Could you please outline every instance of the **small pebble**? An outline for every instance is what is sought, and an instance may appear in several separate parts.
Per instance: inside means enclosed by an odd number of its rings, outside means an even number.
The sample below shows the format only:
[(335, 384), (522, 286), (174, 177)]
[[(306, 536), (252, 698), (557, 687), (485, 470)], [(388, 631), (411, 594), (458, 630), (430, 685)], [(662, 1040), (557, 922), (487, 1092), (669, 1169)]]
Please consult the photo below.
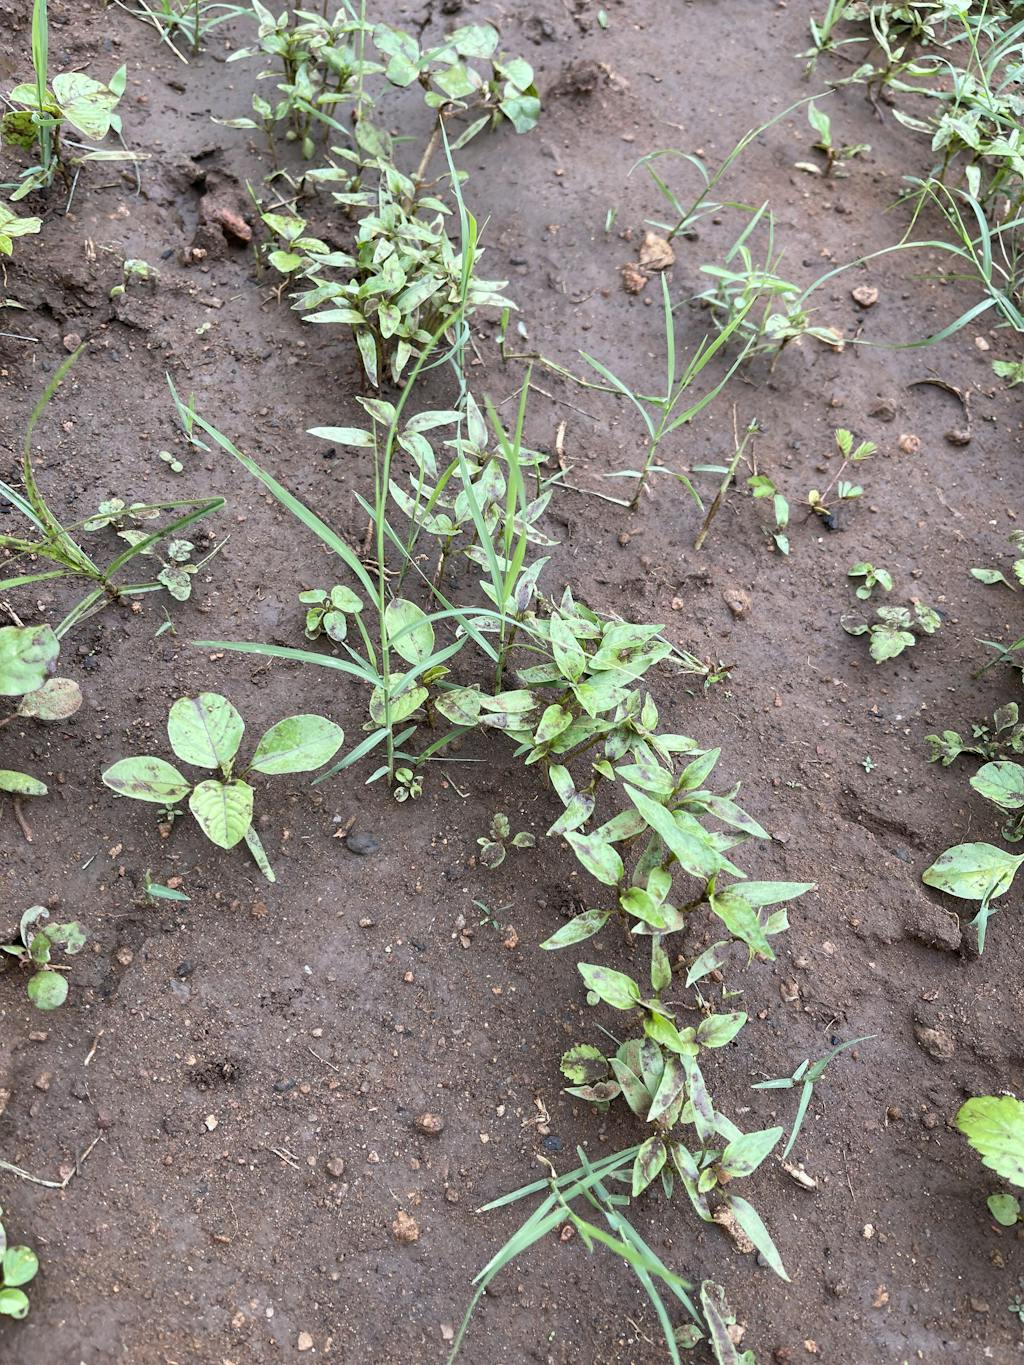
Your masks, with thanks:
[(359, 856), (370, 856), (378, 852), (381, 846), (380, 841), (375, 835), (364, 831), (351, 831), (345, 839), (345, 844), (349, 851)]
[(415, 1119), (415, 1127), (422, 1134), (430, 1136), (438, 1136), (444, 1130), (444, 1122), (440, 1115), (428, 1112), (423, 1112)]

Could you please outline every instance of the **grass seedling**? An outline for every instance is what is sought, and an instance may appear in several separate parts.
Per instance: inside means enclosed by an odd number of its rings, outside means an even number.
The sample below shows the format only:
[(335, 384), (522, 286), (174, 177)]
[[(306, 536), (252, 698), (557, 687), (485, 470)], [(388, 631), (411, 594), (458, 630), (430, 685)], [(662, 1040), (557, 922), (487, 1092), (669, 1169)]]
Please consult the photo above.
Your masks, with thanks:
[(36, 534), (36, 539), (0, 533), (0, 548), (11, 556), (3, 566), (8, 570), (14, 561), (25, 556), (46, 561), (54, 567), (13, 575), (0, 580), (0, 592), (62, 578), (84, 579), (94, 585), (53, 630), (61, 638), (68, 630), (109, 603), (164, 589), (167, 585), (156, 579), (126, 584), (119, 580), (118, 574), (135, 559), (150, 552), (157, 543), (223, 507), (224, 498), (186, 499), (154, 504), (135, 504), (136, 510), (156, 516), (162, 511), (189, 509), (162, 528), (136, 538), (119, 554), (102, 568), (83, 548), (71, 533), (78, 528), (62, 524), (44, 498), (36, 482), (31, 455), (31, 441), (37, 423), (72, 364), (81, 353), (82, 347), (63, 362), (44, 390), (29, 419), (23, 443), (22, 462), (22, 493), (0, 480), (0, 495), (24, 517)]
[[(479, 1214), (504, 1207), (523, 1199), (541, 1195), (540, 1204), (474, 1279), (475, 1290), (449, 1353), (448, 1365), (456, 1361), (475, 1308), (499, 1272), (556, 1229), (567, 1224), (574, 1228), (589, 1251), (601, 1246), (620, 1259), (633, 1271), (654, 1309), (671, 1362), (682, 1365), (676, 1333), (662, 1295), (667, 1292), (699, 1330), (702, 1321), (690, 1295), (694, 1286), (667, 1268), (622, 1212), (630, 1203), (629, 1195), (610, 1192), (605, 1182), (619, 1178), (631, 1168), (641, 1148), (632, 1147), (591, 1163), (581, 1147), (576, 1151), (582, 1165), (562, 1177), (552, 1170), (549, 1179), (535, 1181), (480, 1208)], [(575, 1206), (582, 1202), (600, 1216), (606, 1226), (600, 1226), (578, 1213)]]
[(659, 448), (663, 440), (690, 422), (712, 402), (724, 388), (746, 355), (744, 348), (723, 377), (694, 402), (681, 406), (704, 369), (725, 348), (733, 334), (744, 325), (749, 307), (739, 307), (713, 340), (703, 337), (680, 371), (676, 350), (675, 317), (667, 280), (663, 274), (661, 278), (666, 357), (666, 380), (664, 393), (659, 395), (641, 394), (629, 386), (600, 361), (583, 351), (582, 357), (610, 386), (609, 390), (626, 398), (640, 414), (645, 433), (646, 456), (640, 469), (619, 470), (605, 477), (635, 479), (635, 489), (630, 500), (620, 504), (632, 510), (638, 506), (653, 474), (669, 475), (682, 485), (703, 513), (704, 504), (687, 474), (659, 463)]
[(714, 498), (708, 507), (704, 521), (694, 543), (694, 550), (699, 551), (705, 542), (712, 523), (729, 489), (735, 481), (737, 468), (745, 458), (747, 448), (753, 437), (760, 429), (756, 418), (751, 421), (745, 431), (742, 440), (739, 440), (736, 425), (736, 413), (734, 408), (733, 417), (733, 425), (735, 449), (730, 463), (726, 467), (706, 466), (694, 468), (694, 473), (714, 473), (722, 475), (722, 479)]
[(828, 1054), (812, 1063), (808, 1058), (800, 1064), (791, 1076), (755, 1083), (752, 1088), (760, 1090), (801, 1088), (797, 1110), (791, 1132), (781, 1155), (783, 1160), (789, 1157), (803, 1124), (815, 1085), (822, 1077), (829, 1063), (841, 1052), (875, 1036), (865, 1035), (836, 1045)]
[(202, 693), (196, 698), (181, 698), (171, 706), (167, 723), (168, 740), (175, 755), (185, 763), (219, 772), (219, 776), (193, 783), (168, 762), (152, 755), (121, 759), (102, 774), (103, 783), (118, 794), (172, 808), (187, 797), (190, 810), (206, 837), (217, 846), (228, 850), (244, 840), (264, 876), (273, 883), (275, 877), (253, 823), (254, 788), (244, 779), (252, 772), (272, 775), (310, 772), (329, 762), (343, 742), (343, 730), (332, 721), (317, 715), (295, 715), (279, 721), (263, 734), (247, 766), (236, 772), (234, 763), (244, 730), (243, 718), (227, 699), (216, 693)]

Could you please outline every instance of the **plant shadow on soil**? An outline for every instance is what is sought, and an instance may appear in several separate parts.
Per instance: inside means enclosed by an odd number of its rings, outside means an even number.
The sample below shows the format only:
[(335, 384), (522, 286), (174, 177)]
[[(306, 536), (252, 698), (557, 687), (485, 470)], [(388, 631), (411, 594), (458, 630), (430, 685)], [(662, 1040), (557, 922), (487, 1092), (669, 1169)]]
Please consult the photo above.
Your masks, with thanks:
[[(82, 684), (86, 706), (58, 731), (11, 727), (11, 763), (45, 775), (52, 794), (31, 807), (34, 843), (25, 845), (8, 811), (0, 824), (6, 904), (54, 903), (90, 931), (65, 1008), (41, 1017), (9, 974), (0, 993), (0, 1155), (49, 1178), (102, 1138), (62, 1193), (3, 1177), (0, 1193), (11, 1238), (33, 1242), (43, 1262), (26, 1323), (0, 1325), (0, 1355), (24, 1365), (292, 1360), (305, 1332), (319, 1357), (376, 1363), (442, 1361), (475, 1273), (514, 1227), (512, 1214), (473, 1215), (479, 1203), (538, 1177), (537, 1152), (559, 1163), (633, 1142), (635, 1129), (617, 1114), (603, 1120), (559, 1091), (559, 1053), (597, 1031), (570, 959), (535, 946), (595, 891), (556, 846), (514, 854), (494, 873), (469, 863), (495, 809), (541, 836), (556, 810), (500, 741), (467, 743), (454, 769), (432, 768), (423, 799), (400, 806), (356, 770), (315, 788), (280, 778), (258, 793), (261, 834), (279, 878), (268, 887), (243, 852), (217, 853), (183, 820), (164, 841), (144, 808), (117, 802), (97, 778), (117, 756), (163, 749), (166, 708), (177, 695), (218, 689), (234, 700), (254, 731), (295, 709), (323, 711), (357, 735), (365, 702), (331, 673), (195, 650), (196, 636), (300, 643), (299, 589), (335, 582), (335, 565), (225, 457), (186, 452), (176, 480), (157, 455), (176, 441), (164, 370), (205, 415), (357, 544), (366, 530), (352, 495), (369, 483), (362, 452), (329, 454), (305, 428), (356, 420), (360, 379), (345, 339), (312, 335), (254, 279), (253, 259), (201, 220), (211, 201), (245, 209), (244, 182), (264, 173), (244, 138), (209, 122), (245, 111), (252, 72), (224, 65), (222, 46), (186, 67), (121, 10), (53, 3), (51, 49), (61, 66), (130, 64), (125, 134), (147, 152), (140, 197), (118, 168), (88, 167), (69, 215), (48, 202), (43, 236), (9, 273), (25, 343), (0, 339), (8, 449), (73, 333), (90, 344), (37, 430), (40, 483), (75, 518), (104, 498), (228, 494), (215, 536), (231, 536), (163, 635), (158, 603), (106, 611), (68, 638), (61, 666)], [(923, 735), (985, 714), (1017, 694), (1007, 672), (970, 679), (985, 654), (977, 639), (1012, 638), (1015, 599), (970, 580), (968, 567), (1001, 560), (1019, 492), (1020, 413), (989, 372), (1007, 339), (969, 329), (930, 351), (791, 347), (772, 372), (753, 366), (666, 454), (684, 465), (731, 454), (731, 408), (762, 423), (758, 460), (794, 502), (819, 480), (837, 424), (879, 443), (862, 499), (831, 534), (797, 516), (789, 561), (772, 555), (754, 503), (731, 494), (696, 556), (697, 511), (668, 479), (633, 513), (568, 492), (555, 495), (548, 526), (560, 541), (546, 583), (632, 620), (664, 622), (673, 642), (736, 666), (707, 697), (666, 673), (652, 683), (667, 723), (724, 752), (722, 767), (774, 841), (740, 856), (749, 873), (819, 883), (795, 908), (777, 961), (743, 973), (750, 1072), (712, 1071), (722, 1109), (748, 1129), (792, 1119), (791, 1095), (748, 1089), (853, 1035), (876, 1035), (825, 1073), (794, 1154), (819, 1181), (811, 1194), (766, 1165), (753, 1191), (793, 1279), (785, 1286), (676, 1204), (649, 1195), (635, 1210), (638, 1229), (680, 1274), (723, 1281), (759, 1357), (843, 1364), (1018, 1359), (1019, 1242), (985, 1217), (986, 1176), (949, 1124), (965, 1095), (1020, 1086), (1021, 936), (1013, 908), (994, 918), (983, 959), (965, 953), (948, 907), (920, 886), (920, 871), (951, 841), (997, 836), (993, 814), (969, 794), (966, 769), (928, 766)], [(621, 291), (618, 270), (637, 248), (617, 235), (659, 207), (634, 158), (667, 144), (723, 158), (743, 131), (808, 92), (792, 54), (805, 46), (801, 6), (687, 3), (669, 13), (646, 2), (608, 5), (607, 31), (587, 4), (485, 9), (552, 91), (570, 59), (601, 63), (588, 92), (552, 94), (534, 135), (489, 135), (466, 153), (469, 204), (485, 224), (488, 275), (508, 274), (533, 346), (572, 368), (580, 346), (640, 383), (662, 370), (657, 282), (637, 297)], [(924, 170), (928, 152), (852, 90), (832, 97), (844, 140), (874, 145), (845, 181), (815, 181), (793, 169), (812, 140), (800, 114), (789, 115), (745, 155), (730, 190), (774, 205), (788, 268), (804, 279), (895, 239), (888, 207), (909, 164)], [(662, 1361), (651, 1311), (630, 1276), (609, 1258), (588, 1259), (578, 1240), (543, 1245), (497, 1280), (466, 1338), (467, 1363)], [(922, 337), (961, 312), (968, 297), (897, 255), (822, 290), (819, 319), (873, 339)], [(527, 438), (549, 450), (564, 418), (566, 459), (583, 485), (637, 458), (637, 429), (624, 407), (538, 375)], [(868, 559), (946, 614), (941, 633), (882, 669), (838, 625), (854, 602), (845, 570)], [(734, 223), (705, 221), (698, 241), (680, 244), (672, 293), (684, 300), (735, 235)], [(943, 439), (957, 415), (939, 390), (906, 386), (933, 373), (974, 390), (975, 429), (966, 449)], [(484, 324), (473, 385), (501, 405), (521, 379), (494, 359), (494, 325)], [(158, 264), (160, 283), (108, 302), (124, 255)], [(145, 871), (184, 878), (188, 908), (144, 905)], [(352, 817), (381, 847), (360, 858), (331, 836)], [(29, 45), (24, 14), (7, 0), (5, 15), (19, 77)], [(937, 1062), (917, 1044), (915, 1026), (948, 1033), (953, 1055)], [(609, 932), (592, 951), (628, 968), (629, 947)], [(417, 1221), (419, 1240), (398, 1246), (391, 1227), (399, 1209)], [(862, 315), (849, 288), (869, 277), (881, 299)], [(703, 316), (681, 307), (684, 336), (699, 337)], [(416, 1130), (423, 1110), (443, 1117), (437, 1137)], [(900, 433), (920, 435), (920, 455), (899, 453)], [(736, 618), (722, 598), (735, 589), (750, 602)], [(494, 908), (501, 932), (481, 920), (476, 900)]]

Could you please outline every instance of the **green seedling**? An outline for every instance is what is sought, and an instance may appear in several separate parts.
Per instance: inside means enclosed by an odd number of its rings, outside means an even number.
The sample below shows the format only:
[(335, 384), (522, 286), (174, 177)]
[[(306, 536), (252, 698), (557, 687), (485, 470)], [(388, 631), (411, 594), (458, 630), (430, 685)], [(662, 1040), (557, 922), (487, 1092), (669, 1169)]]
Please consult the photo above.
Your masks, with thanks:
[[(998, 360), (992, 362), (992, 368), (996, 376), (1005, 380), (1007, 387), (1012, 388), (1024, 382), (1024, 361), (1002, 361)], [(0, 225), (0, 232), (4, 231), (1, 223)], [(0, 242), (0, 249), (2, 249), (2, 242)]]
[(109, 296), (111, 300), (124, 296), (129, 285), (136, 283), (154, 285), (159, 277), (159, 272), (145, 260), (137, 259), (125, 259), (122, 265), (122, 282), (113, 286), (110, 291)]
[(825, 158), (825, 166), (823, 172), (812, 163), (798, 163), (799, 168), (817, 174), (823, 174), (827, 177), (834, 173), (841, 175), (846, 173), (838, 169), (847, 162), (872, 150), (869, 144), (847, 145), (837, 144), (833, 141), (830, 117), (812, 101), (808, 107), (808, 120), (813, 131), (817, 134), (818, 140), (813, 143), (814, 150), (821, 152)]
[(1014, 560), (1011, 571), (1014, 581), (1010, 580), (1002, 570), (990, 568), (970, 568), (971, 576), (987, 585), (1001, 583), (1014, 591), (1024, 585), (1024, 531), (1016, 530), (1011, 532), (1009, 538), (1019, 556)]
[(187, 65), (187, 60), (175, 43), (176, 38), (183, 38), (194, 55), (198, 54), (205, 39), (222, 23), (249, 14), (248, 6), (224, 3), (219, 0), (153, 0), (152, 5), (145, 0), (138, 0), (140, 8), (132, 9), (122, 5), (130, 14), (155, 28), (163, 41)]
[(492, 817), (487, 835), (478, 838), (477, 842), (480, 847), (479, 861), (482, 866), (491, 870), (500, 866), (505, 860), (508, 846), (518, 849), (529, 849), (536, 846), (536, 838), (531, 832), (519, 832), (510, 838), (510, 824), (507, 816), (499, 812)]
[[(1024, 766), (1011, 760), (998, 760), (984, 764), (970, 780), (972, 788), (1004, 812), (1024, 812)], [(1024, 813), (1010, 820), (1002, 831), (1002, 837), (1009, 842), (1017, 842), (1024, 837)]]
[(841, 623), (845, 633), (856, 636), (867, 634), (869, 638), (869, 651), (876, 664), (895, 658), (917, 642), (918, 635), (931, 636), (941, 627), (941, 618), (937, 612), (913, 598), (911, 607), (879, 607), (874, 610), (878, 620), (872, 623), (859, 619), (844, 618)]
[(402, 767), (395, 770), (393, 793), (396, 801), (403, 803), (408, 800), (418, 799), (422, 795), (423, 787), (423, 777), (410, 768)]
[[(0, 728), (22, 718), (46, 721), (61, 721), (69, 718), (79, 709), (82, 699), (78, 685), (72, 680), (53, 676), (60, 647), (59, 641), (49, 625), (31, 627), (0, 626), (0, 697), (20, 698), (15, 710), (0, 720)], [(0, 791), (12, 794), (25, 838), (31, 838), (18, 805), (19, 798), (46, 795), (48, 789), (42, 781), (25, 773), (8, 769), (0, 769)]]
[(23, 236), (39, 234), (42, 226), (42, 220), (34, 216), (19, 216), (5, 204), (0, 203), (0, 256), (10, 257), (13, 252), (15, 240)]
[[(23, 1287), (32, 1281), (39, 1269), (39, 1262), (35, 1252), (26, 1246), (9, 1246), (4, 1225), (0, 1221), (0, 1315), (18, 1319), (25, 1318), (29, 1310), (29, 1299)], [(4, 1213), (0, 1207), (0, 1216)]]
[[(16, 960), (20, 966), (32, 972), (26, 987), (29, 1000), (39, 1009), (48, 1011), (58, 1008), (68, 998), (68, 982), (63, 973), (70, 969), (51, 961), (52, 950), (59, 947), (68, 957), (77, 954), (84, 947), (86, 936), (77, 922), (43, 924), (49, 917), (49, 911), (44, 907), (36, 905), (25, 911), (20, 920), (19, 929), (20, 943), (0, 944), (0, 951)], [(2, 1290), (0, 1290), (0, 1313), (2, 1309)]]
[(168, 762), (158, 757), (140, 756), (119, 760), (102, 774), (102, 781), (117, 794), (155, 803), (164, 809), (188, 798), (189, 809), (208, 840), (227, 850), (244, 840), (266, 879), (276, 880), (253, 822), (254, 788), (244, 779), (254, 772), (273, 775), (314, 771), (332, 758), (343, 741), (343, 730), (332, 721), (317, 715), (294, 715), (278, 722), (263, 734), (247, 766), (236, 771), (235, 761), (244, 730), (243, 719), (233, 705), (220, 694), (202, 693), (196, 698), (181, 698), (170, 707), (167, 726), (169, 743), (178, 759), (198, 767), (218, 771), (220, 776), (193, 783)]
[(997, 909), (992, 903), (1010, 889), (1017, 871), (1024, 860), (1024, 855), (1013, 855), (989, 843), (977, 842), (956, 845), (944, 851), (922, 875), (924, 883), (957, 898), (979, 903), (979, 909), (971, 925), (977, 935), (979, 953), (983, 952), (988, 920)]
[(780, 493), (771, 479), (762, 474), (754, 474), (745, 481), (754, 499), (771, 498), (774, 517), (774, 527), (768, 531), (778, 552), (788, 557), (790, 551), (790, 542), (788, 532), (790, 516), (790, 506), (788, 500)]
[(347, 639), (350, 616), (360, 626), (359, 616), (364, 605), (361, 599), (350, 589), (343, 585), (336, 585), (328, 592), (318, 589), (301, 592), (298, 596), (299, 603), (307, 607), (304, 633), (308, 639), (315, 640), (324, 635), (336, 643), (342, 643)]
[[(1024, 1103), (1008, 1094), (975, 1097), (967, 1100), (958, 1111), (954, 1122), (970, 1145), (981, 1157), (983, 1164), (1016, 1188), (1024, 1188)], [(1005, 1192), (989, 1196), (986, 1204), (995, 1222), (1005, 1227), (1012, 1227), (1021, 1220), (1021, 1207), (1018, 1198)]]
[(864, 493), (863, 487), (842, 477), (850, 466), (860, 464), (875, 455), (878, 449), (874, 442), (864, 440), (854, 445), (854, 435), (846, 429), (837, 429), (833, 434), (841, 458), (840, 467), (823, 491), (812, 489), (808, 494), (807, 505), (813, 513), (821, 519), (828, 529), (835, 529), (835, 511), (838, 504), (858, 500)]
[(189, 903), (191, 898), (184, 892), (176, 888), (153, 881), (149, 869), (143, 875), (143, 890), (146, 897), (152, 902), (160, 900), (165, 900), (183, 903)]
[[(223, 507), (223, 498), (189, 499), (126, 507), (122, 500), (111, 499), (108, 509), (119, 503), (120, 512), (112, 512), (108, 522), (102, 510), (82, 524), (82, 529), (95, 529), (98, 524), (113, 524), (121, 514), (138, 519), (168, 511), (179, 513), (169, 524), (133, 540), (127, 547), (104, 567), (95, 561), (72, 534), (76, 526), (65, 526), (51, 509), (37, 485), (31, 454), (31, 441), (37, 423), (70, 367), (81, 353), (81, 348), (63, 362), (45, 389), (28, 422), (24, 439), (21, 474), (24, 493), (0, 480), (0, 495), (29, 523), (35, 538), (0, 533), (0, 550), (8, 552), (4, 570), (15, 568), (17, 559), (29, 558), (32, 562), (28, 572), (15, 573), (0, 580), (0, 592), (57, 579), (83, 580), (92, 586), (54, 629), (57, 638), (62, 637), (75, 625), (111, 603), (163, 589), (166, 585), (157, 579), (125, 584), (118, 575), (138, 556), (146, 553), (159, 542)], [(35, 568), (37, 560), (45, 561), (48, 567)]]
[(966, 741), (956, 732), (947, 729), (941, 733), (925, 736), (930, 749), (929, 761), (940, 761), (943, 766), (949, 766), (962, 754), (972, 754), (987, 760), (997, 760), (1024, 753), (1024, 722), (1020, 719), (1018, 703), (1009, 703), (994, 712), (990, 723), (984, 722), (972, 726), (973, 744)]
[(893, 589), (893, 579), (887, 570), (876, 567), (867, 562), (860, 562), (850, 567), (847, 577), (864, 580), (856, 587), (856, 596), (862, 600), (869, 600), (875, 588), (880, 587), (887, 593)]
[(39, 162), (23, 171), (11, 201), (17, 201), (37, 190), (49, 187), (59, 169), (70, 185), (69, 168), (90, 160), (135, 160), (133, 153), (95, 148), (72, 140), (68, 128), (94, 141), (102, 141), (111, 130), (121, 137), (121, 120), (115, 111), (126, 85), (126, 67), (122, 65), (106, 85), (80, 71), (57, 74), (50, 81), (48, 73), (48, 21), (46, 0), (34, 0), (32, 20), (32, 58), (35, 80), (15, 85), (5, 93), (6, 103), (15, 107), (0, 117), (0, 134), (5, 142), (39, 154)]
[[(760, 355), (772, 355), (774, 363), (787, 345), (805, 336), (813, 338), (836, 350), (842, 350), (845, 344), (842, 334), (834, 328), (813, 324), (805, 303), (820, 281), (804, 289), (777, 274), (783, 255), (775, 250), (775, 222), (768, 205), (764, 203), (750, 214), (749, 220), (720, 265), (706, 264), (700, 267), (701, 273), (711, 278), (713, 285), (695, 297), (705, 303), (719, 332), (736, 330), (744, 359)], [(760, 225), (766, 227), (767, 239), (763, 264), (758, 262), (748, 243)]]
[(790, 1155), (800, 1133), (815, 1086), (822, 1077), (829, 1063), (840, 1053), (875, 1036), (866, 1035), (840, 1043), (824, 1056), (812, 1063), (808, 1058), (799, 1065), (791, 1076), (755, 1083), (752, 1088), (760, 1090), (800, 1088), (797, 1110), (789, 1137), (781, 1155), (783, 1161)]

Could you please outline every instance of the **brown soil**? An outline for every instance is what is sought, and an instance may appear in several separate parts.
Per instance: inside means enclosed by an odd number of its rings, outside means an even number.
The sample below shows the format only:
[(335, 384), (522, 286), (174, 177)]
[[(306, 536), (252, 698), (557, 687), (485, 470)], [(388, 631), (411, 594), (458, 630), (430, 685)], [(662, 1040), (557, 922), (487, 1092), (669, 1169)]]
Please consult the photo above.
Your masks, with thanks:
[[(261, 832), (279, 877), (268, 887), (244, 853), (218, 854), (184, 821), (162, 840), (146, 807), (117, 802), (97, 777), (117, 756), (161, 748), (169, 701), (204, 688), (228, 692), (255, 729), (295, 709), (323, 710), (357, 736), (365, 702), (334, 674), (193, 648), (199, 637), (301, 642), (296, 591), (335, 580), (319, 547), (222, 456), (190, 454), (178, 441), (164, 371), (206, 416), (358, 543), (368, 466), (355, 452), (328, 457), (307, 427), (357, 421), (360, 378), (344, 336), (306, 329), (208, 218), (217, 204), (252, 216), (243, 185), (266, 172), (246, 137), (210, 122), (247, 111), (255, 64), (224, 66), (222, 43), (187, 67), (119, 8), (52, 2), (51, 61), (105, 73), (127, 59), (126, 139), (145, 152), (140, 191), (118, 165), (87, 166), (67, 216), (61, 192), (28, 206), (47, 220), (8, 271), (6, 328), (36, 340), (0, 339), (9, 480), (28, 410), (75, 334), (90, 344), (36, 433), (40, 482), (77, 519), (111, 493), (150, 499), (222, 491), (230, 501), (211, 532), (228, 540), (164, 635), (160, 603), (106, 611), (68, 638), (62, 667), (81, 683), (87, 704), (67, 725), (6, 730), (6, 761), (47, 776), (53, 794), (31, 805), (31, 846), (6, 811), (0, 826), (5, 903), (49, 902), (90, 931), (65, 1008), (41, 1017), (9, 974), (0, 991), (0, 1084), (12, 1094), (0, 1123), (2, 1158), (52, 1180), (101, 1137), (63, 1193), (2, 1176), (4, 1223), (43, 1260), (27, 1322), (0, 1325), (0, 1358), (23, 1365), (260, 1365), (301, 1355), (350, 1362), (442, 1362), (474, 1274), (515, 1226), (511, 1214), (473, 1215), (484, 1200), (538, 1177), (537, 1153), (567, 1164), (577, 1142), (596, 1153), (636, 1140), (626, 1118), (602, 1119), (560, 1092), (559, 1053), (596, 1032), (570, 959), (535, 947), (590, 889), (554, 839), (488, 874), (471, 857), (494, 809), (542, 834), (554, 808), (498, 742), (466, 746), (454, 789), (432, 772), (422, 800), (400, 806), (357, 770), (311, 790), (302, 779), (278, 779), (262, 792)], [(919, 873), (950, 842), (997, 836), (998, 820), (967, 786), (968, 768), (928, 766), (923, 735), (948, 725), (960, 729), (1020, 692), (1006, 670), (971, 681), (989, 639), (1016, 639), (1017, 599), (971, 580), (969, 567), (1003, 561), (1020, 491), (1020, 412), (989, 369), (1007, 337), (976, 325), (931, 350), (789, 348), (772, 371), (755, 364), (665, 455), (680, 467), (729, 456), (732, 414), (762, 422), (757, 460), (795, 502), (824, 478), (835, 425), (877, 441), (882, 454), (862, 471), (867, 494), (830, 532), (796, 512), (791, 559), (771, 554), (761, 504), (730, 494), (698, 556), (694, 505), (667, 477), (634, 515), (574, 492), (557, 495), (548, 524), (561, 543), (547, 576), (601, 609), (665, 623), (671, 640), (735, 666), (707, 696), (665, 676), (653, 681), (665, 722), (725, 750), (722, 767), (775, 840), (744, 858), (751, 872), (819, 883), (796, 907), (778, 959), (741, 977), (753, 1023), (712, 1072), (721, 1108), (752, 1127), (792, 1119), (794, 1096), (748, 1089), (853, 1035), (875, 1036), (834, 1063), (817, 1091), (795, 1153), (819, 1183), (810, 1193), (769, 1165), (750, 1183), (793, 1279), (786, 1286), (676, 1204), (651, 1195), (635, 1208), (638, 1228), (681, 1274), (725, 1282), (759, 1359), (857, 1365), (1020, 1360), (1020, 1242), (985, 1216), (986, 1175), (950, 1123), (965, 1095), (1021, 1087), (1021, 936), (1011, 895), (981, 960), (962, 949), (952, 906), (922, 889)], [(662, 368), (657, 280), (633, 296), (619, 277), (659, 200), (634, 159), (662, 145), (722, 158), (744, 130), (808, 92), (793, 54), (806, 45), (804, 5), (609, 2), (606, 31), (590, 3), (480, 8), (536, 66), (547, 106), (533, 135), (488, 134), (466, 152), (469, 203), (486, 226), (488, 274), (509, 276), (532, 346), (572, 367), (582, 347), (641, 385), (657, 385)], [(850, 89), (830, 101), (842, 139), (874, 146), (843, 181), (817, 180), (792, 167), (811, 153), (802, 111), (781, 121), (738, 163), (725, 196), (773, 203), (787, 270), (801, 280), (896, 240), (901, 219), (887, 212), (904, 174), (927, 170), (928, 148)], [(466, 1341), (467, 1363), (664, 1361), (652, 1312), (629, 1274), (574, 1241), (542, 1246), (495, 1282)], [(819, 295), (820, 320), (870, 341), (919, 339), (957, 315), (973, 298), (904, 254), (839, 277)], [(528, 437), (548, 449), (565, 419), (565, 456), (581, 486), (640, 458), (637, 424), (625, 408), (539, 374)], [(945, 613), (941, 633), (879, 669), (838, 623), (854, 604), (845, 570), (867, 558)], [(685, 300), (737, 232), (726, 213), (678, 248), (672, 294)], [(495, 358), (493, 324), (483, 324), (474, 385), (501, 403), (520, 381)], [(27, 7), (3, 0), (5, 79), (27, 72)], [(973, 440), (961, 447), (944, 438), (962, 419), (950, 395), (912, 382), (934, 375), (972, 390)], [(124, 255), (158, 264), (160, 283), (108, 302)], [(145, 872), (184, 878), (188, 907), (144, 904)], [(381, 848), (360, 858), (331, 835), (352, 818)], [(398, 7), (385, 17), (440, 32), (451, 19)], [(418, 1224), (418, 1241), (399, 1245), (392, 1226), (400, 1210)], [(519, 933), (516, 948), (481, 917), (478, 900)], [(609, 934), (596, 950), (628, 968), (629, 948)], [(64, 595), (39, 591), (38, 613), (55, 620)], [(663, 164), (683, 193), (695, 178), (680, 161)], [(942, 1061), (922, 1048), (928, 1027), (945, 1034)], [(866, 282), (880, 298), (865, 312), (849, 296)], [(701, 314), (681, 308), (685, 338), (701, 335)], [(443, 1117), (439, 1136), (416, 1130), (423, 1110)], [(177, 479), (157, 455), (176, 449), (187, 467)], [(722, 597), (738, 589), (750, 604), (736, 619)], [(898, 450), (902, 433), (921, 437), (919, 454)]]

